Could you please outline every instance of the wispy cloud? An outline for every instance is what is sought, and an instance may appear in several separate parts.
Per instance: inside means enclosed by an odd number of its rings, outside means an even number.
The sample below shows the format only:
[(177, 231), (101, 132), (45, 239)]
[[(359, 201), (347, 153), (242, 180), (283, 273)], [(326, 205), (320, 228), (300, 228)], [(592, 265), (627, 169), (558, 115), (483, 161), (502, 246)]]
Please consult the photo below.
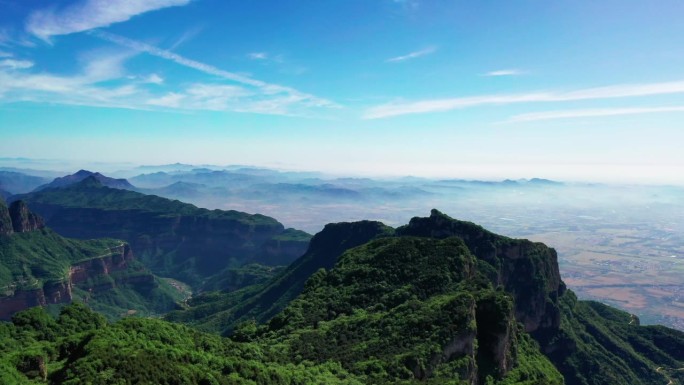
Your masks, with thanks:
[(263, 52), (252, 52), (247, 55), (248, 58), (254, 60), (265, 60), (269, 57), (267, 53)]
[(684, 81), (675, 81), (671, 82), (638, 84), (628, 84), (589, 88), (566, 92), (541, 92), (521, 94), (511, 94), (489, 95), (444, 99), (438, 99), (410, 102), (404, 102), (390, 103), (377, 106), (368, 109), (363, 116), (366, 119), (373, 119), (404, 115), (445, 111), (487, 105), (499, 105), (523, 103), (554, 102), (631, 97), (645, 96), (665, 94), (684, 93)]
[(18, 46), (25, 47), (35, 47), (35, 43), (29, 36), (22, 32), (19, 32), (5, 28), (0, 29), (0, 47), (14, 47)]
[(491, 77), (512, 76), (516, 76), (523, 75), (525, 72), (518, 69), (504, 69), (502, 70), (497, 70), (488, 72), (483, 74), (483, 76)]
[(173, 62), (180, 65), (211, 75), (227, 80), (258, 89), (261, 94), (274, 96), (279, 95), (285, 95), (290, 96), (300, 104), (307, 107), (338, 107), (336, 104), (328, 100), (305, 93), (289, 87), (269, 83), (246, 76), (220, 69), (214, 66), (190, 59), (169, 51), (148, 44), (103, 31), (97, 30), (89, 32), (93, 35), (102, 39), (139, 52), (144, 52)]
[(32, 73), (25, 69), (14, 71), (0, 67), (0, 102), (22, 101), (76, 105), (130, 108), (136, 108), (130, 97), (140, 94), (141, 90), (134, 85), (125, 84), (102, 86), (97, 83), (119, 80), (121, 64), (131, 55), (127, 54), (116, 55), (106, 54), (102, 55), (86, 55), (81, 72), (73, 75), (57, 75), (46, 73)]
[(61, 9), (51, 8), (35, 11), (29, 16), (26, 25), (26, 31), (44, 40), (48, 41), (53, 36), (70, 34), (108, 26), (115, 23), (126, 21), (137, 15), (156, 10), (176, 6), (182, 6), (187, 4), (192, 0), (83, 0), (75, 4)]
[(431, 54), (437, 51), (437, 47), (430, 47), (404, 55), (391, 58), (385, 61), (392, 63), (405, 61), (413, 59)]
[(164, 81), (164, 79), (162, 77), (155, 73), (154, 73), (142, 79), (145, 83), (156, 84), (158, 85), (163, 83)]
[(7, 59), (3, 59), (5, 60), (0, 60), (0, 67), (3, 67), (11, 69), (23, 69), (30, 68), (34, 66), (34, 63), (31, 61), (25, 60)]
[(150, 98), (145, 102), (150, 105), (171, 108), (177, 108), (181, 107), (181, 103), (185, 97), (185, 95), (173, 92), (172, 92), (160, 97)]
[[(77, 74), (61, 75), (46, 73), (37, 73), (31, 69), (30, 62), (11, 59), (0, 59), (0, 102), (30, 102), (148, 110), (171, 110), (194, 111), (198, 110), (244, 112), (263, 114), (312, 116), (319, 107), (330, 108), (338, 107), (333, 103), (291, 88), (265, 82), (229, 72), (141, 43), (101, 32), (96, 33), (129, 48), (123, 51), (99, 50), (89, 52), (79, 57), (80, 70)], [(146, 52), (211, 75), (207, 82), (198, 82), (180, 87), (168, 83), (156, 73), (141, 75), (130, 74), (123, 65), (127, 60), (140, 52)]]
[(185, 31), (171, 46), (168, 50), (173, 51), (187, 42), (191, 40), (201, 33), (204, 28), (205, 27), (199, 26)]
[(14, 56), (11, 53), (3, 51), (0, 51), (0, 58), (6, 58)]
[(593, 109), (571, 110), (560, 110), (530, 113), (516, 115), (510, 118), (507, 122), (525, 122), (545, 120), (564, 119), (591, 117), (613, 116), (624, 115), (631, 115), (657, 113), (676, 112), (684, 112), (684, 106), (668, 106), (666, 107), (643, 107), (621, 108)]

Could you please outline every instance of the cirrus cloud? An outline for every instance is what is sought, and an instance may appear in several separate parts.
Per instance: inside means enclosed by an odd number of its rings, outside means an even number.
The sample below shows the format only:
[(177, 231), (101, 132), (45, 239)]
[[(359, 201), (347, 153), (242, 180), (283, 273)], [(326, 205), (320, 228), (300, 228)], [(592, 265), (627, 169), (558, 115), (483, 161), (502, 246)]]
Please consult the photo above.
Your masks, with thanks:
[(170, 7), (187, 5), (191, 0), (85, 0), (61, 9), (49, 8), (36, 11), (29, 16), (25, 27), (28, 32), (41, 39), (48, 41), (54, 36), (70, 34), (108, 26), (117, 23), (126, 21), (135, 16), (152, 11)]
[(403, 115), (438, 112), (487, 105), (501, 105), (529, 103), (560, 102), (619, 98), (671, 94), (684, 93), (684, 81), (636, 84), (622, 84), (609, 86), (589, 88), (563, 92), (540, 92), (520, 94), (500, 94), (453, 98), (447, 99), (437, 99), (409, 102), (401, 102), (389, 103), (369, 108), (362, 117), (366, 119), (376, 119)]

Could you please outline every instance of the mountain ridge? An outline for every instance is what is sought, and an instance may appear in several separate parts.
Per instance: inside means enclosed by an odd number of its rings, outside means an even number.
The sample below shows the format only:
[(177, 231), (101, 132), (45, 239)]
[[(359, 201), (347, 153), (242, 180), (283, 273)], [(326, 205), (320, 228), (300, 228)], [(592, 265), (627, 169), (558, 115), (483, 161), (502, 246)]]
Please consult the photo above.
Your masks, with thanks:
[(45, 218), (47, 225), (62, 235), (79, 239), (106, 238), (122, 239), (128, 242), (142, 261), (158, 275), (176, 278), (196, 286), (204, 280), (226, 268), (255, 262), (271, 265), (285, 265), (305, 252), (309, 236), (303, 237), (298, 233), (288, 233), (283, 225), (273, 218), (258, 214), (249, 214), (232, 210), (227, 211), (202, 209), (190, 204), (133, 191), (106, 187), (95, 177), (91, 175), (78, 182), (61, 188), (45, 189), (12, 197), (11, 200), (24, 200), (35, 211)]
[(38, 187), (33, 191), (38, 191), (46, 189), (61, 188), (67, 187), (85, 180), (92, 177), (104, 186), (120, 189), (132, 190), (136, 187), (129, 183), (128, 180), (122, 178), (118, 179), (107, 177), (100, 173), (81, 169), (75, 173), (61, 177), (56, 178), (51, 182)]

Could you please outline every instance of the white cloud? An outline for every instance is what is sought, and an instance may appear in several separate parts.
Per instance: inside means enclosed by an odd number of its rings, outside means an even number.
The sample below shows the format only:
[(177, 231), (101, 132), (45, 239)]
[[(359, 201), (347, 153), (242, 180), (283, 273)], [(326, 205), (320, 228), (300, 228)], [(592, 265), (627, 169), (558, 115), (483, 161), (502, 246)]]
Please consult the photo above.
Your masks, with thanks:
[(13, 70), (20, 69), (25, 69), (30, 68), (34, 66), (34, 63), (31, 61), (25, 60), (7, 59), (3, 59), (5, 60), (0, 60), (0, 67), (3, 67), (8, 68)]
[(516, 115), (510, 118), (508, 122), (526, 122), (543, 120), (564, 119), (572, 118), (593, 117), (643, 114), (654, 113), (677, 112), (684, 112), (684, 106), (669, 106), (665, 107), (641, 107), (619, 108), (595, 109), (569, 110), (560, 110), (530, 113)]
[[(13, 47), (17, 46), (28, 47), (34, 47), (35, 43), (24, 34), (17, 34), (16, 31), (7, 29), (0, 29), (0, 47)], [(12, 55), (10, 52), (9, 54), (11, 57)]]
[(26, 24), (26, 31), (44, 40), (48, 41), (53, 36), (70, 34), (108, 26), (115, 23), (126, 21), (133, 17), (147, 12), (174, 6), (182, 6), (187, 4), (192, 0), (83, 0), (75, 4), (61, 9), (51, 8), (35, 11), (29, 17)]
[(106, 50), (97, 50), (89, 52), (81, 57), (80, 60), (82, 67), (84, 79), (89, 83), (95, 83), (123, 77), (126, 72), (124, 66), (125, 61), (134, 56), (137, 53), (129, 51), (114, 51)]
[(249, 58), (253, 60), (264, 60), (268, 59), (268, 54), (264, 52), (252, 52), (247, 55), (248, 57)]
[(144, 52), (154, 56), (169, 60), (183, 66), (197, 70), (201, 72), (257, 89), (261, 93), (265, 95), (286, 95), (291, 96), (300, 101), (301, 105), (309, 107), (323, 107), (334, 108), (338, 107), (335, 103), (297, 90), (292, 88), (269, 83), (246, 76), (220, 69), (214, 66), (203, 63), (190, 59), (169, 51), (141, 42), (106, 32), (97, 30), (91, 32), (92, 35), (111, 42), (140, 52)]
[(400, 62), (416, 58), (434, 53), (437, 50), (436, 47), (430, 47), (401, 56), (391, 58), (386, 60), (386, 62)]
[(131, 98), (142, 91), (134, 85), (126, 84), (99, 86), (98, 83), (108, 81), (118, 81), (123, 75), (122, 64), (131, 54), (114, 54), (97, 52), (84, 55), (81, 72), (73, 75), (56, 75), (48, 73), (33, 73), (26, 71), (17, 72), (0, 66), (0, 102), (23, 101), (77, 105), (136, 108)]
[(203, 28), (204, 27), (199, 26), (194, 28), (187, 30), (169, 47), (169, 51), (172, 51), (179, 47), (185, 43), (191, 40), (200, 33), (202, 32)]
[[(154, 73), (146, 76), (129, 75), (124, 67), (125, 61), (134, 55), (134, 51), (115, 52), (98, 49), (81, 56), (80, 61), (81, 70), (77, 74), (63, 75), (25, 71), (14, 71), (14, 67), (20, 66), (15, 59), (0, 60), (0, 102), (29, 102), (147, 110), (164, 109), (175, 109), (183, 111), (222, 111), (285, 115), (310, 115), (310, 108), (334, 106), (329, 102), (289, 88), (252, 79), (248, 82), (225, 84), (224, 71), (190, 61), (191, 65), (217, 73), (219, 83), (195, 83), (180, 89), (173, 85), (165, 83), (162, 77)], [(163, 84), (163, 88), (150, 86), (150, 84)]]
[(8, 52), (2, 51), (0, 51), (0, 58), (4, 58), (11, 57), (14, 55)]
[(501, 70), (497, 70), (488, 72), (482, 75), (485, 76), (491, 77), (512, 76), (516, 76), (524, 74), (524, 72), (520, 70), (516, 69), (505, 69)]
[(156, 84), (158, 85), (164, 83), (164, 79), (162, 77), (155, 73), (153, 73), (143, 79), (143, 80), (145, 83)]
[(149, 99), (146, 103), (152, 105), (156, 106), (173, 108), (177, 108), (181, 106), (181, 102), (186, 96), (178, 93), (171, 92), (161, 97)]
[(300, 115), (301, 110), (307, 106), (305, 98), (297, 95), (266, 94), (254, 92), (239, 86), (196, 83), (189, 86), (181, 92), (173, 92), (160, 97), (151, 98), (144, 103), (151, 105), (189, 111), (228, 111), (278, 115)]
[(412, 114), (436, 112), (486, 105), (495, 105), (544, 102), (557, 102), (644, 96), (679, 93), (684, 93), (684, 81), (641, 84), (629, 84), (590, 88), (567, 92), (543, 92), (523, 94), (511, 94), (487, 95), (446, 99), (438, 99), (410, 102), (390, 103), (369, 108), (364, 115), (364, 119), (373, 119)]

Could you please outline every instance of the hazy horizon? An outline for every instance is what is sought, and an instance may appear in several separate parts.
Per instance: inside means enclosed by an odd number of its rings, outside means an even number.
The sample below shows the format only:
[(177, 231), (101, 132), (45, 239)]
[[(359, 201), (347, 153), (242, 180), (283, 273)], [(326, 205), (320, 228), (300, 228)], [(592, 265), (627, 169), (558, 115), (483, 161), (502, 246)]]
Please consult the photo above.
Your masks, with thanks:
[(123, 1), (68, 0), (50, 5), (34, 2), (4, 1), (0, 8), (0, 156), (157, 164), (180, 162), (198, 164), (242, 164), (349, 175), (448, 177), (482, 179), (548, 178), (574, 181), (684, 184), (684, 164), (682, 118), (684, 111), (684, 25), (678, 21), (684, 7), (678, 0), (657, 3), (609, 1), (599, 3), (583, 1), (542, 4), (531, 1), (489, 4), (414, 0), (237, 3), (212, 0), (162, 0), (151, 3)]
[[(331, 170), (302, 167), (289, 167), (277, 164), (259, 164), (227, 163), (223, 164), (180, 162), (155, 163), (111, 162), (73, 161), (62, 159), (47, 159), (13, 158), (0, 158), (0, 168), (15, 168), (21, 170), (47, 171), (69, 175), (82, 169), (94, 172), (99, 172), (109, 176), (122, 177), (135, 176), (146, 172), (138, 168), (151, 167), (172, 166), (176, 164), (200, 168), (205, 167), (220, 169), (228, 169), (238, 167), (267, 169), (285, 173), (291, 172), (317, 174), (324, 178), (353, 178), (392, 179), (410, 178), (439, 179), (452, 179), (482, 181), (524, 180), (545, 179), (568, 183), (599, 183), (613, 185), (650, 185), (655, 186), (672, 185), (679, 186), (684, 185), (684, 179), (680, 178), (675, 169), (669, 174), (671, 178), (654, 178), (626, 176), (614, 173), (611, 177), (605, 178), (582, 172), (587, 169), (603, 168), (623, 172), (627, 175), (634, 168), (612, 165), (588, 165), (559, 167), (563, 170), (575, 171), (568, 174), (548, 171), (558, 166), (551, 165), (536, 172), (515, 171), (511, 165), (450, 165), (452, 172), (437, 173), (431, 172), (420, 174), (420, 168), (414, 168), (414, 174), (401, 169), (394, 173), (380, 172), (372, 170)], [(641, 165), (640, 169), (649, 168)]]

